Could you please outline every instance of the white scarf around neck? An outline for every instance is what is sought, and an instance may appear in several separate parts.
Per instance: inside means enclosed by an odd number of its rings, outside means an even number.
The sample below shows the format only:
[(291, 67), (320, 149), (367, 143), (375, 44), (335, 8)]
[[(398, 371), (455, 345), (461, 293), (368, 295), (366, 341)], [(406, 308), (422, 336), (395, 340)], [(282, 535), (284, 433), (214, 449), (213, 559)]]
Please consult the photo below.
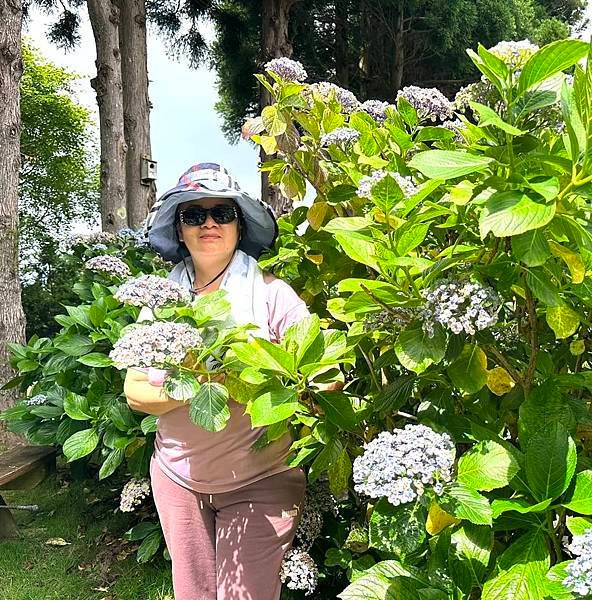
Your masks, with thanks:
[[(228, 299), (231, 305), (231, 317), (238, 326), (250, 323), (258, 326), (258, 331), (253, 330), (250, 334), (270, 340), (268, 319), (267, 294), (263, 273), (256, 260), (241, 250), (237, 249), (223, 277), (220, 288), (226, 291)], [(193, 262), (191, 257), (187, 257), (173, 268), (168, 278), (192, 291), (195, 277)]]

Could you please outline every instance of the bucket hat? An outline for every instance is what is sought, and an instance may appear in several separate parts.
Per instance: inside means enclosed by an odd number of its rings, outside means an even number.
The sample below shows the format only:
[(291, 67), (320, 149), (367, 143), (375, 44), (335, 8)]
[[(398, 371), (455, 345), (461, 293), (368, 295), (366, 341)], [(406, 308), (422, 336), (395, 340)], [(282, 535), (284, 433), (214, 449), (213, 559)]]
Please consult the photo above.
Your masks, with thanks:
[(199, 163), (189, 168), (180, 178), (176, 186), (164, 193), (153, 206), (146, 220), (146, 233), (150, 244), (166, 261), (179, 262), (189, 255), (187, 250), (178, 238), (175, 219), (178, 205), (185, 202), (205, 198), (225, 198), (232, 199), (240, 209), (243, 219), (243, 226), (238, 248), (257, 259), (263, 250), (271, 247), (275, 241), (278, 231), (276, 219), (272, 209), (265, 203), (242, 191), (227, 169), (216, 163)]

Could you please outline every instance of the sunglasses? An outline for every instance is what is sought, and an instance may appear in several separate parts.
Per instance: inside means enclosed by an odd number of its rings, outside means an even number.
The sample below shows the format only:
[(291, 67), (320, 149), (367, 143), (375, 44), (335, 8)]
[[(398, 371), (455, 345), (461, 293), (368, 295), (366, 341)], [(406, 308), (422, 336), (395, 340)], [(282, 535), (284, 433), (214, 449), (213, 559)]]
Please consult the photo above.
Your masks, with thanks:
[(202, 226), (206, 221), (209, 214), (212, 218), (217, 224), (223, 225), (231, 223), (239, 217), (237, 211), (234, 206), (223, 204), (219, 204), (209, 208), (205, 208), (201, 206), (191, 206), (179, 212), (180, 222), (186, 225), (193, 226)]

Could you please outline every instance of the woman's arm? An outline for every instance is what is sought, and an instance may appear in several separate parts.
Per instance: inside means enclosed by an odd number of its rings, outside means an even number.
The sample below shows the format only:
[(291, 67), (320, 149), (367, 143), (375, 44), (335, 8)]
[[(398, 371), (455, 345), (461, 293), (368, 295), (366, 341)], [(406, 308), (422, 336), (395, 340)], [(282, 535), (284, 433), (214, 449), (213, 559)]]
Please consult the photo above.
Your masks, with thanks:
[(184, 405), (183, 403), (173, 400), (167, 396), (162, 387), (154, 385), (149, 382), (147, 373), (141, 371), (136, 369), (131, 368), (127, 370), (124, 385), (124, 391), (128, 404), (133, 410), (159, 416), (167, 413)]

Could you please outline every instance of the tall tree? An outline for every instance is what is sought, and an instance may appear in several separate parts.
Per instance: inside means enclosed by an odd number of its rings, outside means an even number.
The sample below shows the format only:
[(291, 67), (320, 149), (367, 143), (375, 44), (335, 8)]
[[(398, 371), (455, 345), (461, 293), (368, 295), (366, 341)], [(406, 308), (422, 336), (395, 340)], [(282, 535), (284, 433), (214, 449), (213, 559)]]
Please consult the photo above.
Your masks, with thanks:
[[(21, 303), (20, 285), (18, 275), (18, 188), (20, 161), (20, 135), (21, 127), (20, 112), (19, 83), (22, 73), (21, 43), (22, 21), (23, 16), (21, 0), (0, 0), (0, 296), (3, 300), (0, 304), (0, 384), (5, 382), (14, 375), (9, 362), (8, 343), (13, 342), (23, 343), (24, 339), (25, 321)], [(0, 392), (0, 410), (11, 406), (15, 400), (14, 394), (9, 391)], [(13, 444), (18, 438), (0, 430), (0, 436), (4, 439), (4, 443)]]
[(87, 0), (88, 12), (95, 40), (97, 76), (92, 80), (91, 84), (95, 90), (99, 109), (101, 148), (101, 216), (103, 230), (113, 232), (128, 226), (126, 194), (126, 160), (127, 146), (124, 133), (123, 88), (121, 70), (121, 54), (119, 44), (119, 8), (110, 0)]
[(144, 0), (118, 0), (120, 11), (119, 38), (123, 92), (124, 137), (127, 144), (126, 165), (126, 201), (129, 226), (135, 229), (140, 227), (155, 199), (155, 186), (152, 180), (142, 181), (142, 163), (151, 158), (151, 154), (148, 85), (146, 23), (146, 9)]

